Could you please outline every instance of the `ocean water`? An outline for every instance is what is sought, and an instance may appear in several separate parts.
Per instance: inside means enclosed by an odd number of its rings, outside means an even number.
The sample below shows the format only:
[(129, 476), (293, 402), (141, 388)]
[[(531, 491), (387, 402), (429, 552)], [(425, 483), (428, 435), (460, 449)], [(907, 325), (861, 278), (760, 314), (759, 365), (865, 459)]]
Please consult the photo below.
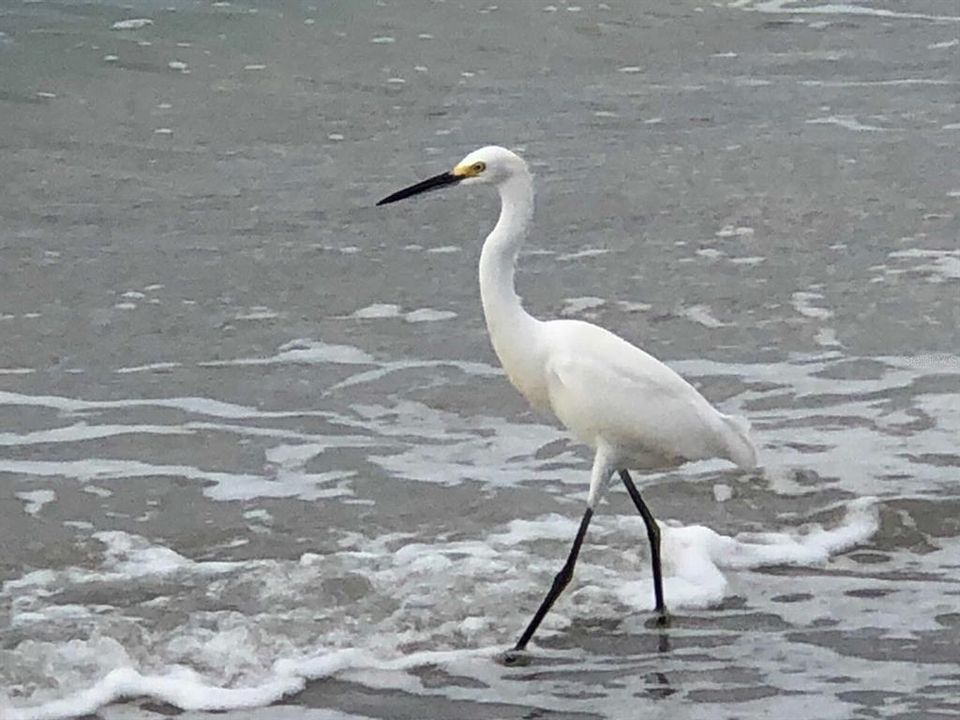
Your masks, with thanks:
[[(960, 171), (955, 160), (960, 122), (960, 15), (955, 2), (553, 2), (105, 3), (37, 1), (0, 3), (0, 719), (169, 717), (340, 720), (371, 718), (945, 718), (960, 715), (960, 452)], [(501, 664), (566, 555), (585, 501), (591, 457), (550, 420), (529, 410), (503, 377), (486, 337), (475, 279), (480, 244), (498, 210), (491, 192), (463, 188), (380, 209), (376, 200), (492, 141), (518, 149), (537, 173), (538, 211), (519, 272), (520, 291), (534, 315), (580, 318), (603, 324), (668, 362), (723, 410), (750, 419), (764, 467), (748, 474), (714, 461), (636, 478), (663, 527), (665, 590), (673, 621), (665, 631), (652, 624), (652, 581), (643, 525), (622, 489), (613, 487), (594, 518), (573, 581), (535, 637), (527, 666)]]

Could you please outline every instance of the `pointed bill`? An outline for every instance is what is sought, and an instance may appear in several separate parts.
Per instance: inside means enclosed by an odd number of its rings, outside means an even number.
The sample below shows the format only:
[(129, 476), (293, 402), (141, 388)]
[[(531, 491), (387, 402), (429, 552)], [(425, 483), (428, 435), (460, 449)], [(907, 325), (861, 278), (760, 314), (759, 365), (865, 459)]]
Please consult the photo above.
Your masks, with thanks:
[(464, 179), (464, 176), (455, 174), (451, 172), (445, 172), (422, 181), (394, 193), (377, 202), (376, 205), (379, 206), (399, 201), (413, 196), (419, 194), (454, 184)]

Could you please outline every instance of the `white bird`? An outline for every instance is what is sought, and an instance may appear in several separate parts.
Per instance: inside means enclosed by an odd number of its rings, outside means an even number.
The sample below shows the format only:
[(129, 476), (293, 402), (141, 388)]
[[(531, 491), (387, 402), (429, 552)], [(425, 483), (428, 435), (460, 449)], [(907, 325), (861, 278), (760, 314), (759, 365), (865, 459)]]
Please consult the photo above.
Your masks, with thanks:
[(449, 172), (445, 172), (390, 195), (376, 204), (384, 205), (451, 184), (493, 184), (501, 197), (501, 216), (483, 244), (479, 265), (480, 292), (488, 331), (494, 349), (511, 383), (536, 409), (551, 411), (573, 435), (595, 451), (586, 508), (568, 558), (532, 619), (513, 649), (523, 651), (547, 612), (569, 582), (591, 517), (614, 472), (618, 473), (644, 521), (650, 543), (656, 611), (662, 624), (666, 624), (666, 607), (663, 596), (659, 528), (631, 478), (627, 468), (642, 470), (671, 468), (690, 461), (722, 457), (745, 469), (756, 468), (758, 457), (745, 420), (720, 413), (697, 390), (673, 370), (644, 351), (602, 328), (580, 320), (538, 320), (525, 311), (514, 287), (515, 263), (533, 212), (533, 179), (525, 162), (518, 155), (502, 147), (488, 145), (469, 154)]

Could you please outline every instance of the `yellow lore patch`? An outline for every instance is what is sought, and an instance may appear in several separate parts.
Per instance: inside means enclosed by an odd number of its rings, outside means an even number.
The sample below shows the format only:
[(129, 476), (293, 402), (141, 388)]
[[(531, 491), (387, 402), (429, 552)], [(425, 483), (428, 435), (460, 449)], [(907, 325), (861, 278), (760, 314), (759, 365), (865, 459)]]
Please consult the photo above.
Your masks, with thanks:
[(480, 161), (469, 164), (461, 164), (456, 166), (452, 171), (452, 175), (461, 178), (468, 178), (475, 177), (481, 173), (486, 169), (486, 164)]

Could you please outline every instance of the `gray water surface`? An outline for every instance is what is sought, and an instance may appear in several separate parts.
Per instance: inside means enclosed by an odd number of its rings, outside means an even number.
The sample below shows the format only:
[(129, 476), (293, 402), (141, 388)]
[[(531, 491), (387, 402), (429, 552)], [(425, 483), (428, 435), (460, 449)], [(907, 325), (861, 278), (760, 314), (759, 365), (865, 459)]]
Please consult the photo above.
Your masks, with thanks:
[[(943, 718), (960, 716), (960, 399), (960, 165), (960, 11), (955, 2), (508, 2), (91, 3), (0, 1), (0, 716), (22, 719), (92, 713), (103, 719), (168, 715), (299, 718)], [(575, 580), (539, 633), (529, 667), (507, 668), (494, 661), (523, 628), (568, 550), (586, 495), (590, 454), (525, 404), (503, 377), (487, 340), (475, 282), (479, 247), (498, 210), (491, 190), (461, 188), (381, 209), (375, 201), (491, 142), (517, 149), (537, 173), (538, 211), (517, 279), (528, 310), (540, 317), (568, 316), (601, 323), (671, 364), (723, 410), (749, 417), (766, 467), (746, 474), (714, 462), (644, 478), (646, 499), (666, 526), (665, 573), (675, 619), (665, 636), (650, 626), (650, 573), (642, 524), (622, 490), (612, 490), (592, 526)], [(112, 29), (115, 22), (143, 18), (139, 29)]]

